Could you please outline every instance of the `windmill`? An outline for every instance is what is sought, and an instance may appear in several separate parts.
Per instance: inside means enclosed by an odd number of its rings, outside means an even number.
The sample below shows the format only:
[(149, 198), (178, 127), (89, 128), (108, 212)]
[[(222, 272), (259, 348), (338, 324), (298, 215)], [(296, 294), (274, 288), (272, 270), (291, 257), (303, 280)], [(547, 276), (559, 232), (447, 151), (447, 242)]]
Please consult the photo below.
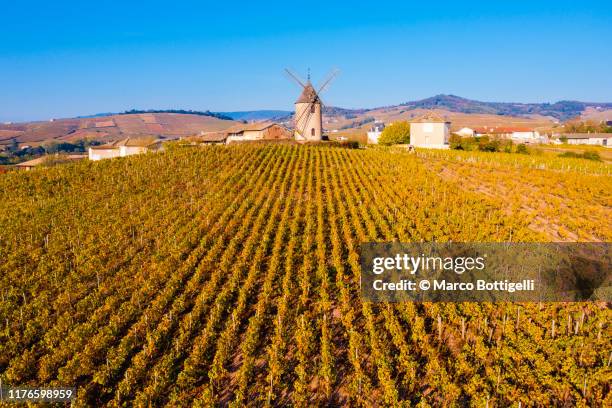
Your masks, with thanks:
[(294, 136), (296, 140), (309, 141), (319, 141), (323, 139), (322, 128), (322, 114), (323, 104), (319, 95), (327, 89), (335, 77), (339, 74), (339, 70), (335, 69), (330, 72), (316, 91), (310, 80), (310, 73), (309, 71), (306, 83), (288, 69), (285, 70), (289, 78), (302, 88), (302, 92), (295, 104), (295, 111), (294, 126), (295, 124)]

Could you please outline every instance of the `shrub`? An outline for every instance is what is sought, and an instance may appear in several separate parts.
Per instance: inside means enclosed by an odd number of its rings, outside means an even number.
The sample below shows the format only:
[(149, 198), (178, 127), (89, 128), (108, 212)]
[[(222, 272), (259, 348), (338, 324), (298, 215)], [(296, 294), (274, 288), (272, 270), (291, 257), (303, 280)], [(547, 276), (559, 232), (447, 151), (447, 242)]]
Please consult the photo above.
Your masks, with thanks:
[(523, 143), (522, 143), (518, 145), (517, 144), (516, 153), (523, 154), (529, 154), (529, 152), (525, 144)]
[(486, 136), (480, 138), (478, 145), (478, 150), (486, 152), (497, 152), (499, 151), (500, 143), (499, 141), (495, 139), (491, 140)]
[(340, 147), (348, 148), (351, 149), (355, 149), (359, 148), (359, 142), (355, 140), (349, 140), (345, 141), (342, 141), (339, 143)]
[(558, 157), (571, 158), (581, 158), (594, 161), (601, 161), (601, 157), (600, 157), (599, 153), (592, 151), (587, 151), (581, 154), (573, 152), (566, 152), (559, 155)]
[(391, 124), (384, 129), (379, 139), (379, 144), (384, 145), (405, 144), (410, 143), (410, 126), (408, 122), (404, 121), (400, 121)]
[(582, 155), (584, 159), (592, 160), (597, 161), (601, 161), (601, 158), (598, 152), (591, 151), (587, 151), (582, 154)]
[(449, 145), (451, 149), (460, 150), (465, 150), (463, 144), (463, 139), (460, 135), (452, 134), (449, 139)]

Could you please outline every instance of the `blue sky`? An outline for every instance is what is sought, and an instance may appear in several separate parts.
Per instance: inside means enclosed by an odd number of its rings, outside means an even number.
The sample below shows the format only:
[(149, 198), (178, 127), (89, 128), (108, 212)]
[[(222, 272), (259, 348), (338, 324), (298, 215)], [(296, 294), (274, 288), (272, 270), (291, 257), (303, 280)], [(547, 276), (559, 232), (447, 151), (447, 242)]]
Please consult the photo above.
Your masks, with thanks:
[(612, 1), (384, 1), (352, 2), (310, 1), (189, 2), (59, 1), (4, 2), (0, 30), (0, 121), (16, 121), (120, 111), (132, 108), (177, 108), (221, 111), (267, 109), (290, 109), (299, 91), (282, 73), (287, 66), (304, 75), (309, 66), (315, 83), (334, 66), (342, 72), (322, 98), (327, 104), (351, 108), (389, 105), (445, 93), (486, 101), (542, 102), (569, 99), (612, 103)]

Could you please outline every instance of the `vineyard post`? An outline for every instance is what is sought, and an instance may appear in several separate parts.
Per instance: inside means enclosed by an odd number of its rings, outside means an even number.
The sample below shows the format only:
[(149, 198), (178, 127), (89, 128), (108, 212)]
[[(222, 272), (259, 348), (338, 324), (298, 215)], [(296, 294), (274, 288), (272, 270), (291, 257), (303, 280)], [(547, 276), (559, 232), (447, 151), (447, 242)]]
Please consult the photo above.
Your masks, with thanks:
[(603, 322), (600, 321), (598, 327), (599, 325), (599, 332), (598, 330), (597, 340), (599, 341), (601, 338), (602, 330), (603, 326)]
[(578, 334), (579, 326), (580, 328), (579, 322), (580, 321), (576, 321), (574, 327), (574, 335), (577, 335)]
[(498, 390), (501, 377), (501, 367), (498, 367), (497, 370), (496, 387), (495, 386), (496, 393)]

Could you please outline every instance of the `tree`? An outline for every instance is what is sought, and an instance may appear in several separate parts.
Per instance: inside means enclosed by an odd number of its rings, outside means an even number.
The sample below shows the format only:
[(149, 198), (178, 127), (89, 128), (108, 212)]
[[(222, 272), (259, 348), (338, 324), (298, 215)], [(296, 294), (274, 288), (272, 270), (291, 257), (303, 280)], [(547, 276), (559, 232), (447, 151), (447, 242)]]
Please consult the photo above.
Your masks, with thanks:
[(449, 139), (450, 148), (452, 149), (459, 150), (464, 150), (463, 141), (462, 137), (456, 134), (452, 134)]
[(518, 145), (517, 144), (516, 153), (523, 154), (529, 154), (529, 152), (525, 144), (522, 143)]
[(410, 126), (408, 122), (404, 121), (400, 121), (391, 124), (384, 129), (379, 139), (379, 144), (384, 145), (405, 144), (410, 143)]
[(499, 151), (500, 143), (498, 139), (492, 139), (487, 136), (484, 136), (479, 139), (478, 144), (478, 150), (488, 152), (497, 152)]

